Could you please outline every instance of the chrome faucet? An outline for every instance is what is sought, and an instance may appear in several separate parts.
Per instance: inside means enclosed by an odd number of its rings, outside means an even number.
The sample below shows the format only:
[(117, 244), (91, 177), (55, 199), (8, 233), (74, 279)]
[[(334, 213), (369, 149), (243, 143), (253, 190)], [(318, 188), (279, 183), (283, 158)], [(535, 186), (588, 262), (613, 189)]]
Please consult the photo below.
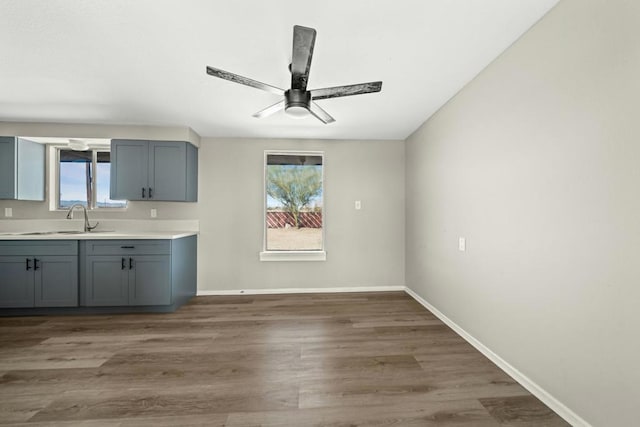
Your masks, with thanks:
[(83, 204), (76, 203), (69, 208), (68, 215), (67, 213), (66, 219), (73, 219), (73, 209), (77, 207), (81, 207), (83, 209), (84, 215), (84, 232), (89, 232), (94, 229), (98, 226), (99, 222), (96, 222), (96, 224), (92, 226), (90, 225), (88, 217), (88, 213), (86, 208)]

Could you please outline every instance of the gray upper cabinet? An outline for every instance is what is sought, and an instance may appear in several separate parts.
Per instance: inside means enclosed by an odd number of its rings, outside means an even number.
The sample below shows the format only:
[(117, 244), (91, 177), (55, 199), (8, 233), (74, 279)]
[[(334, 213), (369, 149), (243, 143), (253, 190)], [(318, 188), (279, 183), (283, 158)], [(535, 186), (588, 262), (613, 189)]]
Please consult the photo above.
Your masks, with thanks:
[(111, 167), (110, 186), (111, 198), (115, 200), (146, 200), (148, 189), (148, 166), (149, 148), (148, 141), (126, 140), (114, 140), (111, 144)]
[(45, 145), (17, 137), (0, 137), (0, 199), (26, 200), (41, 201), (45, 200)]
[(188, 142), (176, 141), (119, 140), (114, 139), (111, 143), (111, 199), (130, 200), (173, 201), (193, 202), (197, 201), (197, 177), (198, 167), (197, 148)]

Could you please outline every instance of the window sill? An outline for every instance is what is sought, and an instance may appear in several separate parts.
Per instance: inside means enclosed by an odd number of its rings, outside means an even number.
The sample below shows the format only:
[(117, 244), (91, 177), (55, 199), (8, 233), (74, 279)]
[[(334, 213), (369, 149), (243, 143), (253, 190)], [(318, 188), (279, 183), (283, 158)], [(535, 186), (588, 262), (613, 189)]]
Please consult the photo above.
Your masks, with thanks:
[(326, 261), (326, 251), (262, 251), (260, 254), (260, 261), (293, 261), (297, 262), (312, 261)]

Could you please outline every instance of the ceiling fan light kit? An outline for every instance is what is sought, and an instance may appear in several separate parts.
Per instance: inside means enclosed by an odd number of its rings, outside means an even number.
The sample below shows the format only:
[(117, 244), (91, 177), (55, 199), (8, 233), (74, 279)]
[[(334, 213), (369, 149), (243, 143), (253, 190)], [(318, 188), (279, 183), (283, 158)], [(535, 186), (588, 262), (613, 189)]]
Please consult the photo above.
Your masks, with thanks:
[(285, 92), (285, 112), (290, 116), (296, 118), (303, 118), (309, 116), (310, 114), (309, 108), (311, 100), (311, 96), (310, 92), (296, 89), (291, 89), (286, 91)]
[(286, 90), (219, 69), (207, 65), (206, 70), (209, 75), (283, 96), (284, 99), (252, 115), (257, 118), (267, 117), (283, 109), (290, 117), (301, 118), (312, 115), (325, 124), (336, 121), (314, 101), (324, 99), (379, 92), (382, 86), (381, 81), (311, 90), (307, 90), (307, 85), (316, 35), (316, 29), (295, 25), (293, 35), (293, 48), (292, 61), (289, 67), (291, 74), (291, 88)]

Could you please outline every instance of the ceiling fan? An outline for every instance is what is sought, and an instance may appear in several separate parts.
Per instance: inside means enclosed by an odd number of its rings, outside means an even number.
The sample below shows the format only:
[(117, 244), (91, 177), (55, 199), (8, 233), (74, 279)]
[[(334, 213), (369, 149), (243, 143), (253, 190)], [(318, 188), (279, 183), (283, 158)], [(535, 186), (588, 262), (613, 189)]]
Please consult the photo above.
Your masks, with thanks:
[(316, 29), (295, 25), (293, 33), (293, 48), (292, 61), (289, 65), (291, 76), (291, 88), (286, 90), (213, 67), (207, 66), (206, 70), (209, 75), (252, 87), (283, 96), (284, 99), (252, 115), (261, 119), (282, 110), (294, 117), (304, 117), (310, 114), (326, 124), (336, 121), (314, 101), (324, 99), (379, 92), (382, 86), (381, 81), (317, 89), (307, 91), (307, 85), (316, 36)]

